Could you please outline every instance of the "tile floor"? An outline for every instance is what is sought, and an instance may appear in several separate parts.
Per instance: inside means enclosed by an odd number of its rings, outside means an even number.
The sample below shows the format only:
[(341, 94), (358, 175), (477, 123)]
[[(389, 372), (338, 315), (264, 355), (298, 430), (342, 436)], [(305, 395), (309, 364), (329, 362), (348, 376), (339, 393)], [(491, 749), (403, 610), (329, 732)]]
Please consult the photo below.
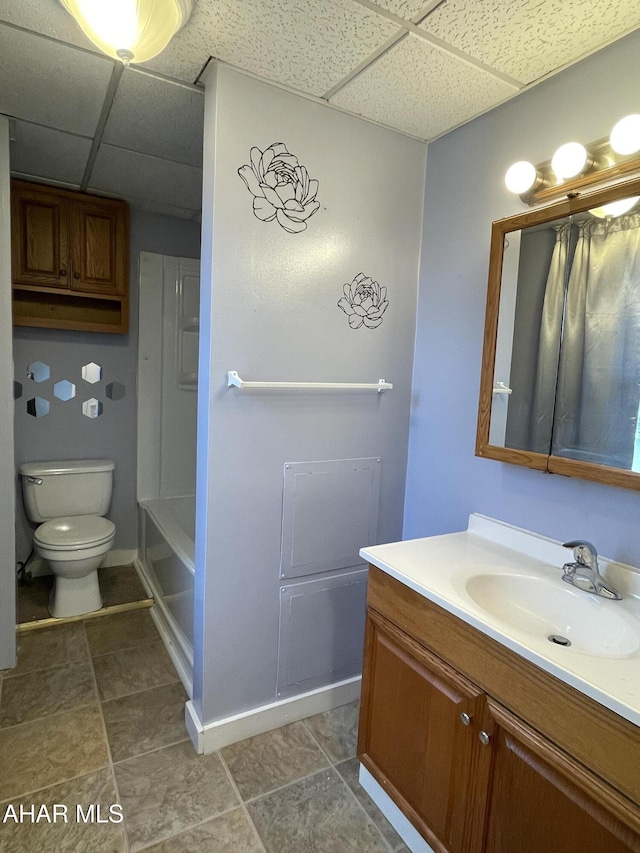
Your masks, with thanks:
[[(133, 565), (105, 567), (98, 569), (100, 588), (105, 608), (117, 606), (122, 604), (148, 600), (148, 597)], [(54, 578), (52, 574), (33, 578), (28, 584), (18, 585), (17, 608), (18, 624), (24, 624), (49, 619), (50, 615), (48, 608), (50, 593)]]
[[(196, 756), (184, 726), (185, 693), (147, 610), (139, 610), (20, 634), (18, 668), (0, 674), (0, 853), (67, 853), (120, 853), (141, 850), (172, 853), (408, 853), (405, 846), (357, 782), (358, 763), (355, 757), (357, 710), (356, 702), (232, 745), (210, 755)], [(68, 822), (47, 823), (43, 813), (40, 822), (5, 820), (10, 803), (18, 816), (20, 808), (45, 805), (52, 818), (54, 805), (67, 807)], [(78, 822), (77, 804), (87, 811), (89, 805), (100, 806), (101, 819), (108, 820), (110, 805), (122, 805), (123, 823)]]

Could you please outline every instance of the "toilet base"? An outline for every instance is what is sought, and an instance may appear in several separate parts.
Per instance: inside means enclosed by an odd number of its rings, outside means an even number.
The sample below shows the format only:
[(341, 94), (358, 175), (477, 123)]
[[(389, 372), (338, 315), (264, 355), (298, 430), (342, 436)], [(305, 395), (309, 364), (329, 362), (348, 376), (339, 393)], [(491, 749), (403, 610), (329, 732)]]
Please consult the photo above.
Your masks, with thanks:
[(56, 575), (49, 602), (49, 612), (53, 617), (58, 618), (77, 616), (93, 612), (102, 608), (103, 604), (99, 587), (97, 569), (82, 577), (67, 578)]

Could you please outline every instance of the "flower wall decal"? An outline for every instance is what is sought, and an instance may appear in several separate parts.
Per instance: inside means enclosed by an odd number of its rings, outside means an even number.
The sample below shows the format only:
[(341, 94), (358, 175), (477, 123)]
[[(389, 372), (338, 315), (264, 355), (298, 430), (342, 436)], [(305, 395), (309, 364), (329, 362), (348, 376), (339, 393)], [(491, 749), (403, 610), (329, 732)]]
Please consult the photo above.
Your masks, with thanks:
[(376, 328), (382, 323), (383, 315), (388, 305), (388, 301), (386, 297), (387, 288), (380, 286), (377, 282), (360, 272), (350, 284), (346, 283), (343, 288), (344, 295), (337, 304), (348, 316), (349, 324), (352, 329), (357, 329), (364, 325), (368, 328)]
[(251, 148), (250, 156), (251, 164), (244, 165), (237, 170), (253, 197), (253, 211), (255, 216), (262, 221), (269, 222), (275, 219), (289, 233), (298, 233), (307, 229), (307, 220), (321, 207), (315, 199), (319, 187), (318, 180), (310, 179), (306, 168), (299, 164), (297, 156), (290, 154), (283, 143), (273, 143), (263, 151), (256, 147)]

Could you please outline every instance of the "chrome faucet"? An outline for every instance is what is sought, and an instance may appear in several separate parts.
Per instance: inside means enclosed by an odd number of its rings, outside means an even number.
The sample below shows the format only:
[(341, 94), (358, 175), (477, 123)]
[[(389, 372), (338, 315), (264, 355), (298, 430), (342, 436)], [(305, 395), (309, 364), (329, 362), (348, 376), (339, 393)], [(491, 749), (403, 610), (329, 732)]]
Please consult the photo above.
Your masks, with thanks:
[(610, 599), (619, 600), (623, 597), (615, 588), (606, 582), (599, 572), (597, 550), (589, 541), (578, 540), (564, 543), (563, 547), (574, 549), (574, 562), (564, 564), (562, 580), (584, 591)]

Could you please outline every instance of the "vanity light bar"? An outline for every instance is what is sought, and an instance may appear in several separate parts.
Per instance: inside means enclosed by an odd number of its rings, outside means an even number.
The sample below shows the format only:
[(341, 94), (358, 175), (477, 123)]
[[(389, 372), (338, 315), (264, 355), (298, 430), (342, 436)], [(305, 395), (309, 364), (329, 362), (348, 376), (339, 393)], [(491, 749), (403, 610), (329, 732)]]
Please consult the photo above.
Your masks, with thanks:
[(527, 161), (519, 161), (511, 166), (505, 176), (505, 183), (508, 189), (521, 197), (524, 202), (531, 205), (563, 196), (571, 197), (579, 194), (585, 186), (593, 187), (594, 179), (599, 183), (617, 179), (638, 170), (640, 165), (640, 114), (631, 114), (620, 120), (614, 127), (609, 138), (599, 140), (586, 147), (577, 142), (569, 142), (559, 147), (550, 161), (535, 165)]

